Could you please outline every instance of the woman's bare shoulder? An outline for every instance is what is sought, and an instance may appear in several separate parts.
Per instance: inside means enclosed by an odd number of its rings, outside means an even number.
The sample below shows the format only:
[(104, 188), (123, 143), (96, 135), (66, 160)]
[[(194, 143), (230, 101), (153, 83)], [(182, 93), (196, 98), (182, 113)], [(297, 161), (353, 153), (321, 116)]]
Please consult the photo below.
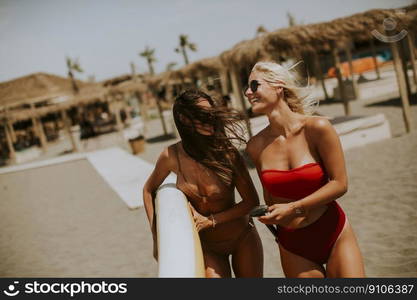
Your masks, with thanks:
[(164, 147), (164, 151), (167, 151), (167, 155), (169, 152), (170, 154), (174, 153), (175, 155), (175, 151), (177, 151), (180, 146), (181, 148), (181, 142), (177, 142), (177, 143), (172, 144), (168, 146), (165, 149)]
[(178, 151), (178, 147), (179, 143), (174, 143), (176, 144), (172, 144), (164, 148), (162, 152), (161, 152), (158, 160), (163, 161), (161, 162), (167, 163), (170, 167), (174, 167), (176, 164), (176, 151)]
[(265, 142), (266, 132), (268, 127), (266, 127), (257, 134), (250, 139), (247, 144), (246, 147), (245, 151), (250, 155), (252, 159), (257, 157), (260, 150), (263, 149), (263, 146)]
[(334, 130), (332, 125), (327, 117), (317, 116), (308, 116), (306, 120), (306, 128), (309, 133), (313, 136), (319, 136), (329, 131)]

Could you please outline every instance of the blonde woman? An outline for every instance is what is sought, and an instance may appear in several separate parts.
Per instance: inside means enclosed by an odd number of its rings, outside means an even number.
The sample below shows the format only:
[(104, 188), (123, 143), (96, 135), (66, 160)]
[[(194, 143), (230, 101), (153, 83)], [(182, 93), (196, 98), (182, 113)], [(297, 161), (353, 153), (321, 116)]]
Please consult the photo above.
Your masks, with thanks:
[(283, 271), (287, 277), (364, 277), (364, 269), (362, 258), (354, 233), (342, 209), (335, 201), (347, 191), (347, 177), (343, 152), (337, 134), (327, 118), (310, 116), (314, 103), (308, 96), (308, 90), (300, 86), (292, 70), (271, 62), (258, 62), (253, 68), (248, 81), (249, 86), (245, 93), (251, 103), (253, 112), (266, 115), (269, 120), (269, 125), (249, 141), (246, 149), (256, 166), (264, 191), (265, 202), (269, 206), (267, 215), (259, 217), (259, 221), (265, 224), (278, 225), (276, 239), (279, 247)]

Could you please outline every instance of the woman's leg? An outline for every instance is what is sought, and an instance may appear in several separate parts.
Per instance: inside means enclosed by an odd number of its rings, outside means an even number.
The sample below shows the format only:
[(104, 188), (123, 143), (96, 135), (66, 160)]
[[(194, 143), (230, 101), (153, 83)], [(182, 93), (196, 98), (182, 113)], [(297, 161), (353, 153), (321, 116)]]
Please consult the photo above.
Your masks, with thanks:
[(220, 255), (213, 252), (209, 250), (204, 250), (203, 248), (203, 252), (205, 267), (206, 278), (230, 278), (231, 276), (231, 271), (228, 256), (224, 255)]
[(232, 264), (234, 272), (236, 277), (263, 277), (263, 250), (261, 241), (258, 233), (255, 227), (251, 227), (247, 233), (237, 244), (232, 254)]
[(362, 256), (354, 233), (352, 228), (347, 219), (346, 220), (345, 225), (331, 252), (327, 265), (327, 276), (335, 278), (358, 277), (364, 277), (365, 274)]
[(287, 278), (323, 278), (326, 276), (326, 272), (322, 265), (320, 265), (312, 261), (300, 256), (293, 253), (287, 250), (280, 245), (279, 246), (281, 261), (281, 263), (284, 273)]

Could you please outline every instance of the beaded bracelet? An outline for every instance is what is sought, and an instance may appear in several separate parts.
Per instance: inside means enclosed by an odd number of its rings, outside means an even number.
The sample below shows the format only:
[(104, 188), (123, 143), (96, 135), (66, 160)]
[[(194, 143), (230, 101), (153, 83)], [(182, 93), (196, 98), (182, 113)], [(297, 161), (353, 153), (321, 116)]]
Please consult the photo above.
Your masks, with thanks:
[(210, 215), (212, 223), (212, 227), (215, 228), (217, 222), (216, 221), (213, 215), (213, 214)]

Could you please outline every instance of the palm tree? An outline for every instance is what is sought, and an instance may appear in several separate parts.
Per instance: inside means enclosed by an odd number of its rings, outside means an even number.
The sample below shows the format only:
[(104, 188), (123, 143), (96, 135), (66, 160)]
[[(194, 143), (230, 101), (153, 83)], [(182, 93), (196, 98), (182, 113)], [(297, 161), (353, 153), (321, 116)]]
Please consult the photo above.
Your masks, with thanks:
[(287, 12), (287, 15), (289, 26), (290, 27), (297, 25), (297, 23), (294, 16), (289, 12)]
[(155, 49), (152, 49), (147, 46), (146, 46), (144, 51), (139, 53), (139, 55), (143, 57), (147, 60), (149, 70), (149, 74), (154, 75), (154, 72), (153, 63), (156, 62), (156, 59), (154, 55), (155, 51)]
[(82, 73), (83, 71), (79, 63), (78, 58), (74, 60), (68, 57), (66, 57), (66, 62), (68, 70), (68, 75), (71, 80), (73, 89), (75, 93), (78, 93), (79, 92), (79, 88), (77, 85), (76, 80), (75, 82), (74, 72), (77, 72)]
[(187, 48), (192, 51), (197, 51), (197, 47), (196, 44), (189, 42), (188, 37), (189, 36), (185, 35), (181, 34), (179, 37), (180, 42), (179, 47), (175, 48), (175, 50), (177, 53), (181, 52), (184, 58), (185, 63), (186, 65), (190, 63), (189, 62), (186, 50)]
[(171, 71), (176, 67), (177, 63), (175, 62), (169, 62), (166, 66), (166, 71)]

